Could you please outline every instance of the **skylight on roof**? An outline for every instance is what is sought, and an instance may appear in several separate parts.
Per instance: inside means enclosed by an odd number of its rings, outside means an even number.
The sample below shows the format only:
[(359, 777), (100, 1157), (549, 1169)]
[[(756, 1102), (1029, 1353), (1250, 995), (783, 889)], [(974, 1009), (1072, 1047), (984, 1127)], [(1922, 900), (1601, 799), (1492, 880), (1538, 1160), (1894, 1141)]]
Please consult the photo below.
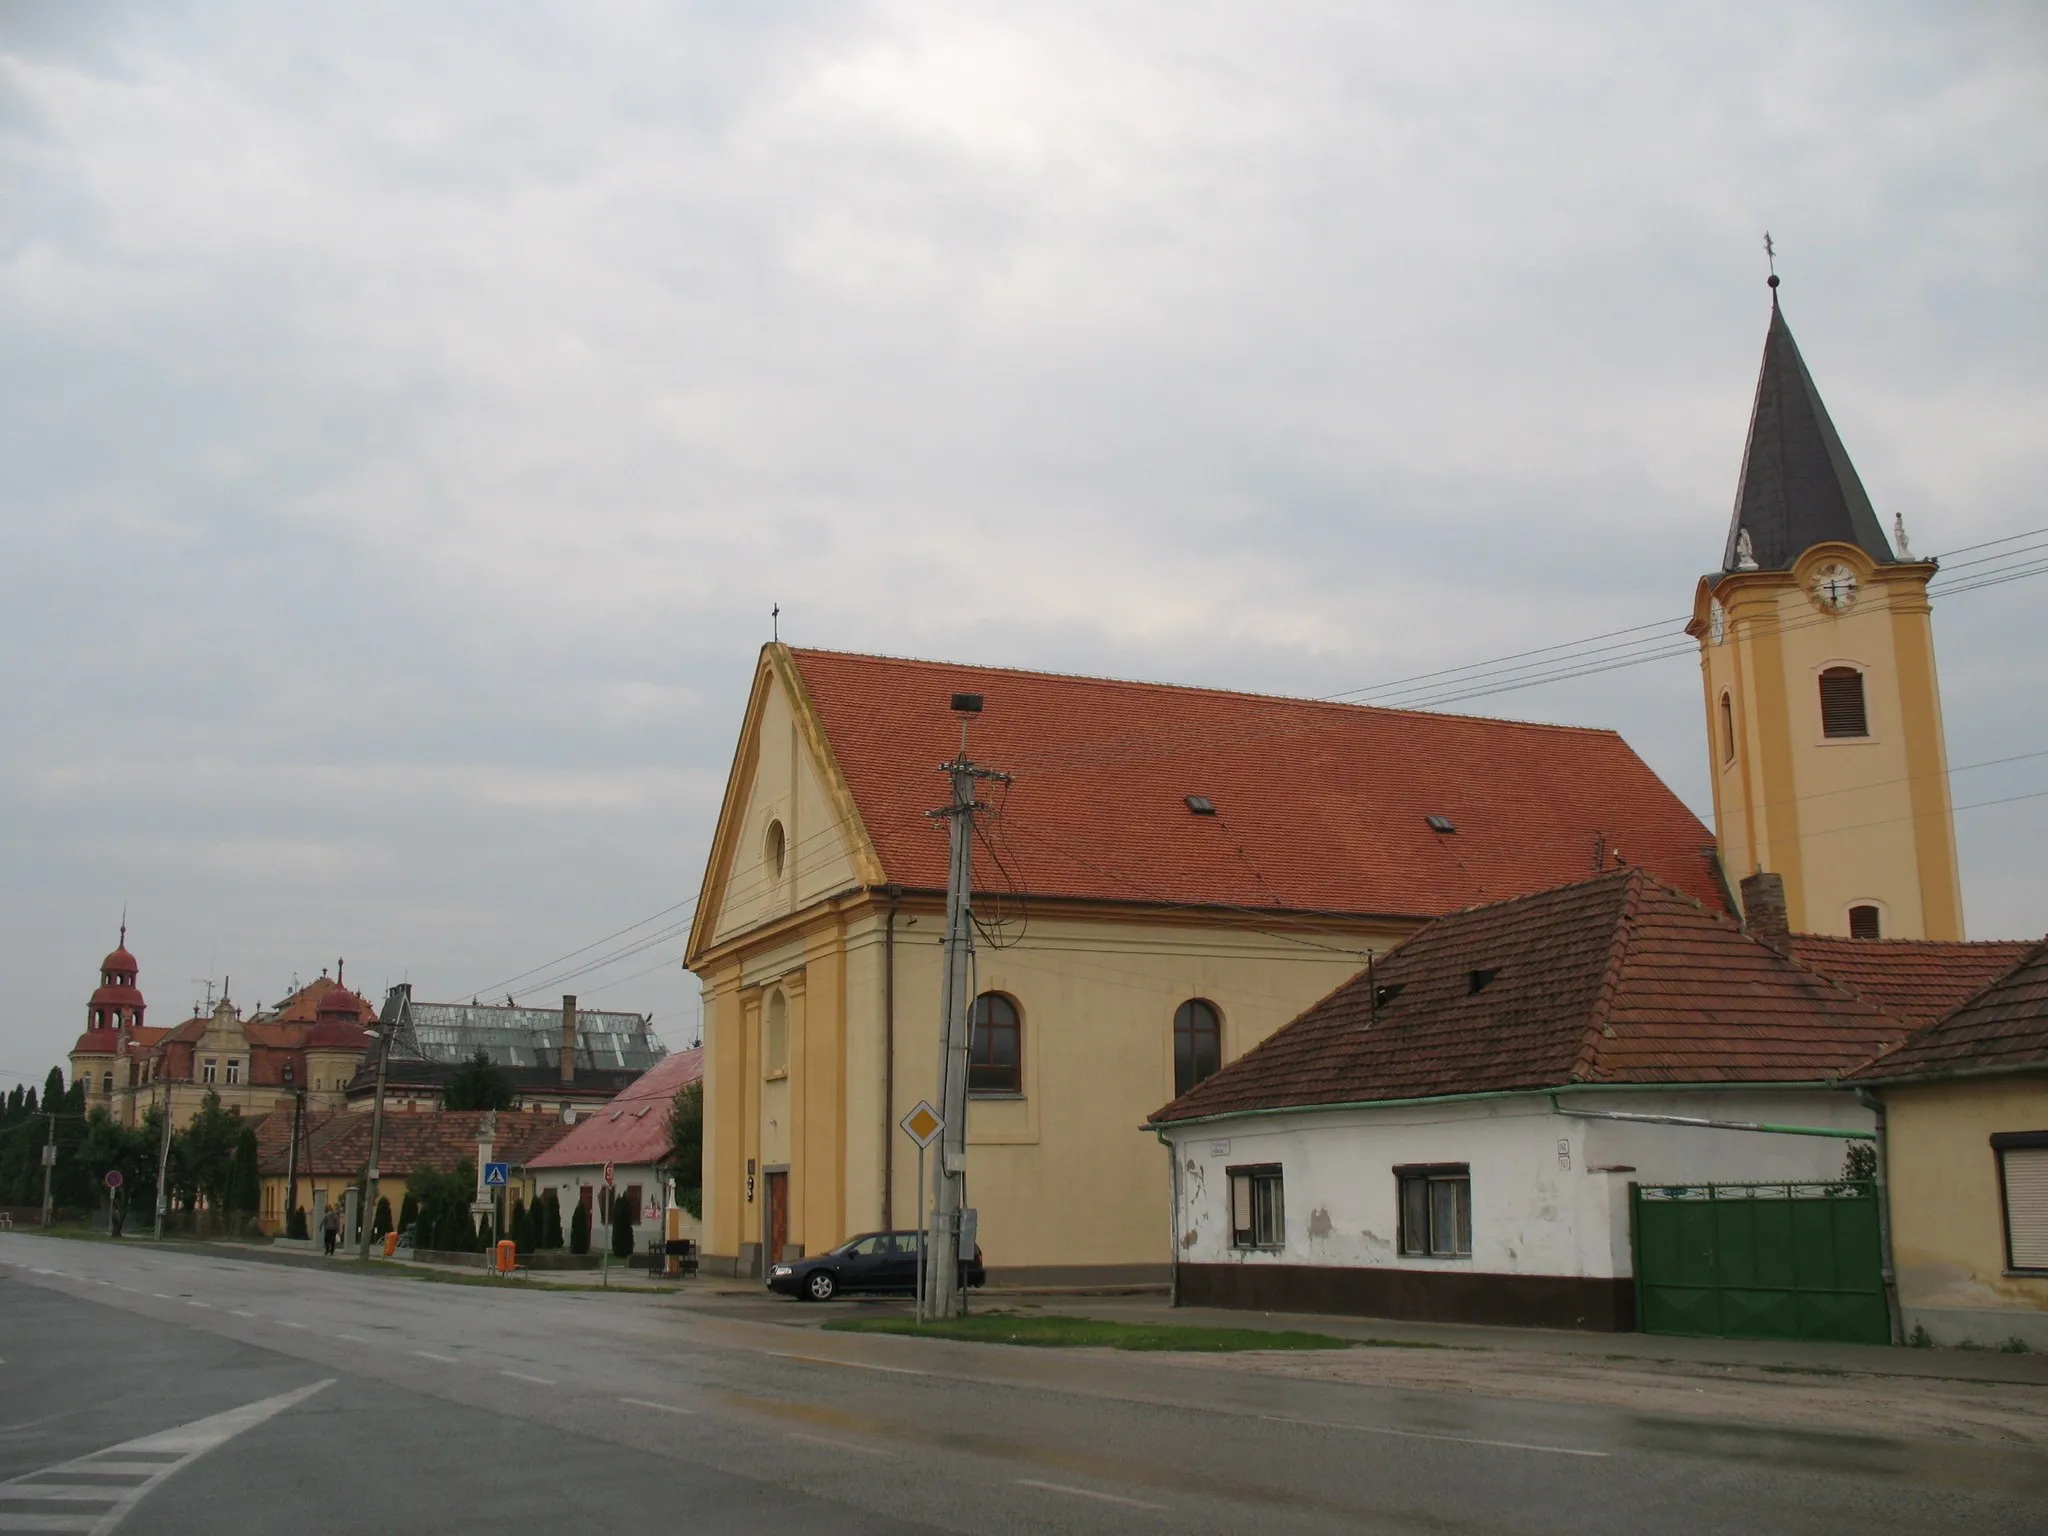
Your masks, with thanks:
[(1456, 827), (1452, 820), (1447, 816), (1439, 814), (1431, 814), (1425, 818), (1430, 829), (1438, 833), (1455, 833)]
[(1184, 801), (1192, 814), (1207, 816), (1213, 816), (1217, 814), (1215, 805), (1209, 797), (1198, 795), (1187, 795)]

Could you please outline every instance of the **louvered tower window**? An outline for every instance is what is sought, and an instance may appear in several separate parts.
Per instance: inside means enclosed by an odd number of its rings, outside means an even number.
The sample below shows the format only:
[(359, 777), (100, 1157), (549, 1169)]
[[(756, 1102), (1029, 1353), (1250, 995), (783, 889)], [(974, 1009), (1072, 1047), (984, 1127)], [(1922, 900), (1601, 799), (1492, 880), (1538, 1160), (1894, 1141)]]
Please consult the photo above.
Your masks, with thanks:
[(1722, 740), (1722, 755), (1724, 763), (1732, 763), (1735, 756), (1735, 742), (1731, 695), (1725, 691), (1720, 697), (1720, 717)]
[(1852, 938), (1863, 940), (1877, 940), (1882, 937), (1880, 910), (1876, 905), (1863, 904), (1850, 907), (1848, 914)]
[(1826, 738), (1863, 738), (1869, 735), (1862, 672), (1850, 667), (1832, 667), (1820, 672), (1819, 686), (1823, 731)]

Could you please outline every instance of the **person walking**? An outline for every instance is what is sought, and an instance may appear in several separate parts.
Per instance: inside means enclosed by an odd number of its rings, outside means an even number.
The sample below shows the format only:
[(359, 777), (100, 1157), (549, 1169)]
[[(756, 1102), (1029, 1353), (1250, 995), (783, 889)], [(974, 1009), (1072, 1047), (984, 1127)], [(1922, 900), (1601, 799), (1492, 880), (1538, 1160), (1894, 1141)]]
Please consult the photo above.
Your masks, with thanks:
[(335, 1254), (339, 1240), (341, 1227), (341, 1216), (337, 1207), (329, 1206), (322, 1219), (322, 1226), (325, 1256), (331, 1257)]

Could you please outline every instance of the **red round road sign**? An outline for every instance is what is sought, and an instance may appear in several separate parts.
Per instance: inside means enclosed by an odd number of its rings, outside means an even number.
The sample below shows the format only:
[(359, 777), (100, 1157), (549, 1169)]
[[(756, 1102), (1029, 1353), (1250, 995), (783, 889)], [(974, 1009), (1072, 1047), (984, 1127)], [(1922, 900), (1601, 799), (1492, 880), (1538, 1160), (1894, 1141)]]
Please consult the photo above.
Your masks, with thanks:
[(609, 1188), (614, 1185), (614, 1164), (608, 1160), (603, 1166), (603, 1182)]
[(109, 1169), (104, 1178), (105, 1186), (110, 1190), (119, 1189), (123, 1183), (123, 1176), (118, 1169)]

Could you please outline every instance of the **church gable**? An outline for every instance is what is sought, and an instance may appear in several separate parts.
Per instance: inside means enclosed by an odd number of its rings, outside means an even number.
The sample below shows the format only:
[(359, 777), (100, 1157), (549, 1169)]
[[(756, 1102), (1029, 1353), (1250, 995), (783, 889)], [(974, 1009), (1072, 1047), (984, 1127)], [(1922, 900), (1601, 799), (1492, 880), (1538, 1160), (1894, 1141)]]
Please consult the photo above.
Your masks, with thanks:
[(732, 769), (689, 945), (691, 957), (740, 933), (770, 923), (850, 887), (881, 883), (884, 878), (798, 678), (778, 646), (764, 653)]

